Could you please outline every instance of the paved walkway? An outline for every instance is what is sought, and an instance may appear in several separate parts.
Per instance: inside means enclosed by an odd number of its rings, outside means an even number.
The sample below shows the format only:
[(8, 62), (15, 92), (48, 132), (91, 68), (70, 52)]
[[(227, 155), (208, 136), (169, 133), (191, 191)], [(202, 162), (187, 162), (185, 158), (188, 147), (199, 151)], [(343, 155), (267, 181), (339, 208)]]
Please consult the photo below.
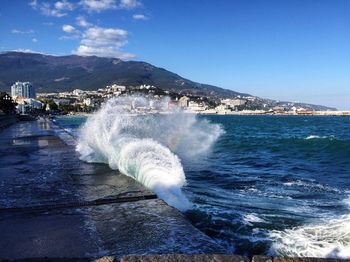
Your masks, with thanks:
[[(71, 141), (68, 145), (59, 139), (50, 122), (38, 121), (36, 122), (20, 122), (0, 132), (0, 258), (15, 259), (34, 257), (97, 257), (109, 255), (120, 257), (131, 254), (200, 253), (220, 253), (224, 252), (212, 240), (193, 227), (179, 212), (158, 199), (152, 199), (121, 203), (113, 203), (97, 205), (78, 205), (83, 201), (108, 200), (122, 197), (145, 196), (153, 196), (151, 192), (132, 179), (108, 168), (106, 165), (85, 163), (79, 160)], [(71, 208), (55, 208), (55, 205), (64, 205), (68, 203), (76, 203)], [(49, 208), (28, 210), (28, 207), (44, 206)], [(23, 208), (15, 212), (14, 208)]]

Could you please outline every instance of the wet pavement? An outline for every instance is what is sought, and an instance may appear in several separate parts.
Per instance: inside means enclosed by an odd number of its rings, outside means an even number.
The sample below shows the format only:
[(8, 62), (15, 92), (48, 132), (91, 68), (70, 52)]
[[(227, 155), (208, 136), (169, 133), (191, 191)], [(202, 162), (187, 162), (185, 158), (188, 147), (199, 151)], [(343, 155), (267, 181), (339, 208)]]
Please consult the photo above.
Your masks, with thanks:
[[(120, 258), (124, 255), (134, 254), (138, 255), (149, 254), (182, 253), (192, 254), (201, 253), (222, 253), (223, 251), (216, 243), (191, 225), (181, 213), (165, 204), (162, 200), (152, 199), (121, 203), (110, 203), (105, 205), (79, 206), (82, 201), (139, 196), (153, 196), (153, 193), (131, 178), (109, 169), (107, 165), (85, 163), (80, 160), (74, 148), (74, 139), (47, 120), (31, 122), (20, 122), (0, 132), (0, 258), (15, 259), (33, 257), (96, 257), (110, 255)], [(26, 211), (14, 211), (15, 208), (43, 206), (52, 208)], [(77, 203), (75, 208), (55, 208), (56, 204)]]

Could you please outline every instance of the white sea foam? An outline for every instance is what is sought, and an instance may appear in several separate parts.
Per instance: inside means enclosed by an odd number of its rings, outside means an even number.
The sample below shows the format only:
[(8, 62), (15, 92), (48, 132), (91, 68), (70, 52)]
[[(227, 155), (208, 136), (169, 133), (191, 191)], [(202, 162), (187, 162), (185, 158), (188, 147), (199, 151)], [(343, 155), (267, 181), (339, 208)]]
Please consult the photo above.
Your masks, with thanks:
[(275, 255), (305, 257), (322, 257), (345, 258), (350, 258), (350, 215), (346, 215), (335, 218), (324, 220), (318, 223), (284, 230), (285, 231), (273, 231), (270, 233), (270, 237), (274, 242), (271, 248), (271, 253)]
[[(343, 200), (343, 203), (349, 207), (350, 209), (350, 195), (349, 197)], [(349, 192), (348, 191), (348, 193), (349, 193)]]
[(325, 139), (329, 138), (332, 139), (335, 137), (331, 136), (322, 136), (314, 135), (310, 135), (306, 137), (305, 140), (318, 139)]
[(283, 183), (284, 186), (293, 187), (303, 187), (315, 190), (319, 190), (333, 192), (342, 192), (337, 188), (321, 184), (313, 181), (309, 181), (295, 180), (296, 181), (291, 181)]
[(309, 136), (305, 138), (307, 140), (320, 138), (320, 136), (314, 135), (309, 135)]
[(265, 220), (259, 217), (255, 214), (251, 213), (252, 214), (246, 214), (243, 218), (243, 222), (244, 222), (249, 225), (253, 225), (250, 223), (268, 223)]
[(141, 97), (112, 98), (96, 113), (90, 117), (80, 130), (77, 147), (83, 161), (106, 163), (113, 169), (117, 169), (123, 173), (137, 180), (152, 190), (161, 198), (171, 205), (181, 210), (185, 210), (190, 207), (190, 203), (180, 190), (186, 183), (185, 175), (179, 157), (197, 157), (208, 152), (210, 148), (223, 131), (219, 125), (213, 124), (205, 120), (198, 119), (195, 115), (185, 114), (174, 108), (170, 114), (160, 116), (148, 114), (144, 115), (135, 114), (137, 107), (154, 107), (165, 110), (168, 106), (168, 100), (155, 101)]

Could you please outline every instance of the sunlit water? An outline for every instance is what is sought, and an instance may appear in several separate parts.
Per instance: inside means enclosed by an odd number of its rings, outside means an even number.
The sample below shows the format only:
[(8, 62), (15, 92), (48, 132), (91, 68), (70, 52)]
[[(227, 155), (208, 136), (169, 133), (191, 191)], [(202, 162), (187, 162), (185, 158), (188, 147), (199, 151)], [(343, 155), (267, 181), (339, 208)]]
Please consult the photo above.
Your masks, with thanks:
[[(170, 125), (169, 118), (162, 116), (153, 116), (152, 120), (156, 128), (164, 128), (166, 134), (173, 134), (171, 131), (175, 126), (188, 123), (195, 125), (180, 130), (174, 146), (172, 140), (166, 142), (165, 136), (157, 140), (162, 133), (160, 129), (156, 134), (144, 132), (142, 138), (151, 138), (167, 150), (177, 159), (174, 166), (183, 170), (187, 184), (181, 182), (178, 186), (184, 196), (191, 204), (185, 213), (195, 226), (216, 240), (230, 253), (247, 254), (266, 254), (296, 256), (339, 257), (350, 257), (350, 118), (332, 117), (278, 116), (193, 116), (189, 117), (180, 115), (178, 124), (165, 129), (165, 124)], [(77, 137), (79, 127), (86, 121), (86, 117), (58, 117), (55, 122)], [(210, 144), (210, 148), (206, 150), (206, 154), (187, 154), (182, 150), (201, 146)], [(215, 139), (208, 140), (207, 133), (216, 135)], [(143, 122), (143, 128), (149, 127), (149, 123)], [(193, 145), (190, 139), (195, 140)]]

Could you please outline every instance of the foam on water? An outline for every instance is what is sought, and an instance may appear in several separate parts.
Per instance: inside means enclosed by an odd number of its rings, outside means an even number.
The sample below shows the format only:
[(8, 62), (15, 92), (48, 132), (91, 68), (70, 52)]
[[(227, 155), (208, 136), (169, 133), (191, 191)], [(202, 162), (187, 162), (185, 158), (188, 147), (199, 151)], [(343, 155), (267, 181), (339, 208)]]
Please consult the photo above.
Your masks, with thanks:
[[(277, 230), (270, 232), (269, 236), (274, 242), (271, 248), (271, 253), (274, 255), (301, 257), (320, 257), (343, 258), (350, 258), (350, 213), (336, 218), (327, 218), (313, 224), (287, 229), (283, 231), (277, 231)], [(345, 205), (350, 206), (350, 197), (343, 201)]]
[(268, 223), (265, 220), (259, 217), (255, 214), (251, 213), (252, 214), (247, 214), (243, 217), (243, 221), (249, 225), (252, 225), (252, 223)]
[(314, 135), (310, 135), (306, 137), (305, 140), (318, 139), (329, 139), (327, 138), (332, 139), (335, 137), (331, 136), (322, 136)]
[(223, 131), (219, 125), (212, 124), (205, 120), (198, 119), (195, 115), (185, 114), (175, 108), (168, 115), (137, 114), (137, 107), (148, 108), (148, 107), (157, 108), (163, 111), (168, 109), (168, 99), (156, 101), (140, 97), (124, 97), (111, 99), (96, 113), (87, 120), (80, 130), (78, 140), (77, 149), (83, 161), (106, 163), (113, 169), (117, 169), (123, 173), (135, 179), (152, 190), (161, 198), (171, 205), (181, 210), (185, 210), (190, 207), (190, 203), (180, 190), (186, 183), (184, 171), (179, 157), (197, 157), (207, 153), (212, 145)]

